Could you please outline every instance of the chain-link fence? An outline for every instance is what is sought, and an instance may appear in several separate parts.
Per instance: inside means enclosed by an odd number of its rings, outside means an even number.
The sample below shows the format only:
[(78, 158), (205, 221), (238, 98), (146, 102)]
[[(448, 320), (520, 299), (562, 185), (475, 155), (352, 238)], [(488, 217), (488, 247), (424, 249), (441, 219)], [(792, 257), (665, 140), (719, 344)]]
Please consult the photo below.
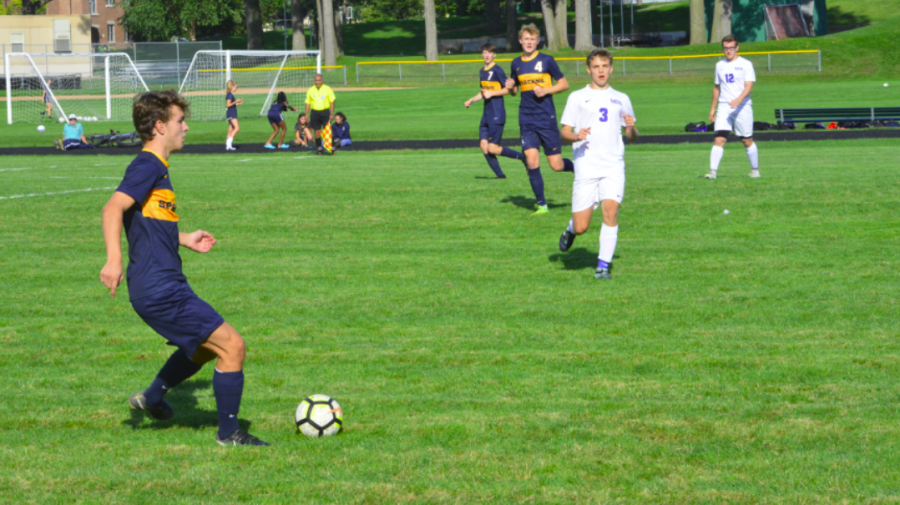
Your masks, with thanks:
[[(412, 61), (394, 61), (360, 62), (356, 63), (356, 83), (413, 81), (418, 82), (444, 82), (471, 81), (477, 77), (479, 69), (483, 67), (483, 60), (449, 60), (436, 62)], [(724, 57), (720, 54), (647, 57), (616, 57), (614, 61), (615, 76), (630, 77), (676, 76), (709, 73), (713, 72), (716, 62)], [(804, 73), (821, 72), (821, 52), (817, 50), (750, 52), (740, 55), (752, 62), (757, 73)], [(586, 76), (586, 67), (584, 58), (555, 58), (564, 75)], [(509, 59), (497, 59), (500, 64), (513, 61)]]
[[(189, 67), (195, 53), (201, 50), (222, 50), (222, 41), (200, 41), (196, 42), (145, 42), (94, 44), (71, 44), (71, 51), (62, 54), (128, 53), (149, 88), (161, 88), (178, 87)], [(0, 44), (0, 62), (2, 62), (6, 53), (21, 52), (40, 54), (55, 54), (53, 44)], [(35, 62), (46, 75), (53, 75), (50, 58), (45, 58), (41, 62), (39, 57)]]

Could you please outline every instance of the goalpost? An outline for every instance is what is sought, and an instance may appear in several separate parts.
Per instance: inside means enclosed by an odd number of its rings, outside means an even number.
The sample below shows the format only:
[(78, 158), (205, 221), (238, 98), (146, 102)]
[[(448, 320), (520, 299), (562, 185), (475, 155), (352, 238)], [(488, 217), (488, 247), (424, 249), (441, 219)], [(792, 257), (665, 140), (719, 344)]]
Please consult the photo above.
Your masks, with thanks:
[(60, 119), (70, 114), (99, 120), (131, 121), (134, 96), (149, 89), (129, 56), (124, 53), (62, 54), (6, 53), (4, 59), (5, 81), (8, 125), (17, 122), (40, 122), (46, 119), (41, 113), (47, 109), (47, 104), (41, 99), (46, 89), (53, 115)]
[(254, 115), (264, 116), (280, 90), (288, 95), (288, 102), (295, 105), (302, 104), (305, 98), (298, 94), (313, 85), (314, 74), (321, 72), (321, 51), (263, 51), (231, 50), (209, 51), (205, 50), (196, 52), (178, 92), (191, 102), (191, 119), (220, 120), (225, 118), (226, 111), (225, 100), (227, 81), (232, 80), (240, 87), (234, 93), (236, 98), (243, 99), (243, 104), (237, 108), (243, 116), (248, 109)]

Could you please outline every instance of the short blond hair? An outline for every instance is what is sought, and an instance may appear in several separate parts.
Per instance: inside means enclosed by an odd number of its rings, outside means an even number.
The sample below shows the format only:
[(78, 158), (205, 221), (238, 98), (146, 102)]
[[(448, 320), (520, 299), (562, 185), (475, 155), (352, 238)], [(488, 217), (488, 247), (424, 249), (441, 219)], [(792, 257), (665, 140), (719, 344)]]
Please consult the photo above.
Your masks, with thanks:
[(237, 86), (236, 83), (232, 80), (228, 80), (226, 86), (226, 91), (230, 93), (231, 91), (232, 93)]
[(525, 25), (520, 29), (518, 36), (520, 40), (523, 36), (523, 34), (527, 33), (532, 35), (540, 39), (540, 31), (538, 27), (533, 23)]

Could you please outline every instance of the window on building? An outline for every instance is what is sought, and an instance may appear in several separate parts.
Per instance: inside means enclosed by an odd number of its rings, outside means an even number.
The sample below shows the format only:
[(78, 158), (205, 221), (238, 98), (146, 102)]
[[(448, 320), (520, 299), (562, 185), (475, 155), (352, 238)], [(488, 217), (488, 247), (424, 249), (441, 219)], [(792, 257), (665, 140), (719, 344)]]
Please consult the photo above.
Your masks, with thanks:
[(106, 6), (109, 7), (114, 7), (115, 5), (115, 0), (106, 0)]
[(124, 42), (130, 42), (131, 40), (129, 34), (128, 29), (123, 27), (124, 35)]
[(98, 14), (97, 9), (97, 0), (89, 0), (90, 10), (90, 14), (94, 15)]
[(115, 40), (115, 27), (114, 23), (109, 23), (107, 27), (107, 33), (108, 37), (107, 42), (111, 43), (116, 41)]
[(10, 43), (11, 41), (11, 51), (15, 53), (18, 52), (18, 53), (25, 52), (24, 47), (24, 33), (12, 33)]

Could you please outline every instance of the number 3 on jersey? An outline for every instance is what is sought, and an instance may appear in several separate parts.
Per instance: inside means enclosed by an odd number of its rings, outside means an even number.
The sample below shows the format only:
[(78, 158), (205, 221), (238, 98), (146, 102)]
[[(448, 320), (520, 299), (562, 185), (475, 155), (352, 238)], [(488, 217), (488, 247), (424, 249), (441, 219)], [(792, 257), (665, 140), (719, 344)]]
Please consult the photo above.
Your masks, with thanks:
[(608, 120), (608, 109), (606, 108), (602, 108), (600, 109), (599, 110), (600, 114), (599, 121), (602, 122), (607, 122)]

